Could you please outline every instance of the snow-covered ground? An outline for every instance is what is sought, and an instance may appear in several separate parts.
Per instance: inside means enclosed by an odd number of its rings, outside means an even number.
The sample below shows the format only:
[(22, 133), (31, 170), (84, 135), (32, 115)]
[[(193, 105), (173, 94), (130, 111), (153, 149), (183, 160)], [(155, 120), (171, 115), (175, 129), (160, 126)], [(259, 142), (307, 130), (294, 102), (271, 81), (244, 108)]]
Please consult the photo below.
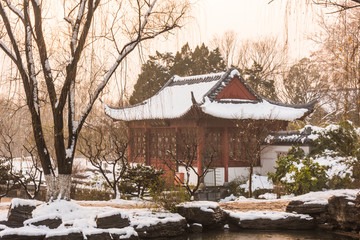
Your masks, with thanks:
[[(121, 205), (129, 205), (133, 206), (145, 204), (139, 200), (134, 201), (124, 200), (100, 201), (69, 201), (59, 200), (49, 203), (44, 203), (36, 201), (28, 200), (13, 199), (12, 205), (32, 204), (38, 206), (33, 212), (33, 218), (25, 222), (25, 227), (14, 229), (7, 228), (0, 232), (0, 237), (7, 233), (45, 234), (48, 236), (65, 235), (71, 232), (81, 232), (85, 234), (91, 234), (105, 231), (125, 234), (129, 236), (137, 234), (135, 230), (137, 228), (154, 225), (158, 223), (175, 222), (179, 221), (183, 219), (179, 214), (166, 212), (147, 208), (117, 208)], [(340, 190), (332, 190), (316, 192), (311, 192), (307, 194), (298, 196), (286, 196), (285, 199), (292, 200), (301, 200), (310, 203), (315, 203), (326, 204), (330, 196), (345, 196), (350, 199), (355, 199), (360, 189), (342, 189)], [(291, 216), (308, 219), (311, 216), (277, 211), (249, 211), (245, 212), (233, 211), (228, 212), (235, 217), (241, 219), (257, 219), (257, 218), (274, 220), (279, 219), (283, 219)], [(96, 228), (96, 217), (106, 216), (116, 214), (121, 214), (121, 216), (129, 218), (131, 223), (129, 227), (121, 229), (100, 230)], [(46, 218), (58, 218), (62, 219), (62, 225), (58, 228), (54, 230), (43, 226), (33, 226), (32, 222), (42, 220)], [(198, 207), (206, 211), (211, 211), (220, 205), (216, 202), (202, 201), (198, 201), (181, 204), (186, 207)], [(241, 197), (234, 199), (227, 199), (233, 202), (260, 202), (279, 201), (274, 199), (268, 200), (251, 199)], [(0, 203), (0, 220), (6, 220), (9, 203)]]
[[(281, 200), (300, 200), (309, 203), (327, 204), (328, 203), (328, 199), (332, 196), (345, 196), (349, 199), (355, 200), (357, 193), (359, 193), (360, 189), (339, 189), (337, 190), (328, 190), (322, 191), (312, 192), (302, 195), (297, 196), (291, 195), (286, 195), (281, 197)], [(228, 202), (256, 202), (271, 201), (275, 201), (279, 200), (272, 197), (275, 197), (271, 194), (269, 198), (262, 199), (246, 198), (242, 196), (238, 197), (234, 197), (233, 195), (224, 199), (223, 199), (219, 201), (225, 203)]]

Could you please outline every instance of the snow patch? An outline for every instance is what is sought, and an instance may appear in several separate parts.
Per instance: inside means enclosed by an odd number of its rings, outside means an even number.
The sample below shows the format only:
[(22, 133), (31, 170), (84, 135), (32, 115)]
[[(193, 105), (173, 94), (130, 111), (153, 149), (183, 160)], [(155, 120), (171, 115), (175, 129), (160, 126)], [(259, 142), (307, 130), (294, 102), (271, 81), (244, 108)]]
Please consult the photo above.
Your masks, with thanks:
[(42, 202), (35, 200), (28, 200), (24, 199), (14, 198), (13, 200), (12, 198), (11, 205), (11, 209), (13, 209), (17, 207), (24, 206), (28, 206), (35, 207), (40, 204), (42, 203)]
[(263, 219), (276, 220), (285, 219), (291, 217), (297, 217), (301, 219), (311, 220), (313, 219), (310, 215), (289, 213), (276, 211), (256, 211), (238, 212), (226, 211), (231, 217), (239, 219), (241, 221), (248, 220)]

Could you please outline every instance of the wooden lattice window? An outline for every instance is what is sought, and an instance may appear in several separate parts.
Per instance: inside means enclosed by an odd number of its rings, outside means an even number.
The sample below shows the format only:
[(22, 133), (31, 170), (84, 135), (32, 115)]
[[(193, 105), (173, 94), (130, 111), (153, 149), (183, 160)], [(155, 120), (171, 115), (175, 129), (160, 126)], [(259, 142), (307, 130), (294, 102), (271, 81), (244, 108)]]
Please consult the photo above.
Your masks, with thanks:
[[(257, 141), (255, 136), (251, 134), (243, 134), (237, 131), (235, 130), (237, 129), (233, 129), (229, 131), (229, 160), (243, 163), (244, 166), (248, 166), (250, 163), (250, 161), (255, 161), (253, 166), (259, 166), (260, 164), (260, 146)], [(251, 131), (250, 128), (249, 131)]]
[(150, 158), (154, 158), (163, 159), (170, 158), (171, 156), (169, 153), (169, 151), (176, 153), (176, 134), (174, 129), (152, 129), (150, 133)]
[(205, 160), (212, 158), (212, 161), (215, 162), (221, 160), (222, 152), (222, 131), (219, 129), (207, 129), (205, 137), (205, 141), (204, 152), (203, 152)]
[(197, 138), (196, 129), (194, 128), (183, 128), (185, 129), (181, 129), (178, 135), (179, 138), (178, 141), (177, 155), (178, 159), (192, 161), (197, 159), (197, 147), (198, 143), (197, 142)]
[(135, 158), (145, 158), (146, 152), (146, 135), (144, 129), (132, 129), (132, 135), (131, 133), (133, 143), (132, 146), (132, 156)]
[(240, 134), (236, 133), (236, 131), (229, 131), (229, 160), (235, 161), (246, 162), (245, 159), (245, 147), (243, 142), (242, 142)]

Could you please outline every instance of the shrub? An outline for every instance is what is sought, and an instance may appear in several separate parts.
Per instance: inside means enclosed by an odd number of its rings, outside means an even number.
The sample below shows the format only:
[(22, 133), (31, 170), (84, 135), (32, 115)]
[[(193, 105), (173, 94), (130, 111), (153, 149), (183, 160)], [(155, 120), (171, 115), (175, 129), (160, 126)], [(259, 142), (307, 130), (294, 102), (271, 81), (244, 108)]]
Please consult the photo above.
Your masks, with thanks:
[(171, 187), (166, 189), (166, 191), (165, 192), (165, 187), (162, 191), (160, 187), (154, 188), (153, 187), (150, 191), (150, 195), (152, 198), (154, 203), (156, 204), (157, 208), (161, 208), (169, 211), (174, 213), (178, 211), (177, 210), (176, 206), (181, 203), (183, 202), (190, 201), (190, 197), (188, 193), (184, 187), (178, 186), (174, 186), (176, 187)]
[(309, 155), (305, 156), (304, 151), (297, 147), (292, 147), (286, 156), (279, 158), (276, 163), (275, 172), (268, 174), (270, 180), (272, 180), (275, 186), (275, 190), (278, 194), (287, 193), (301, 194), (325, 188), (337, 189), (338, 188), (358, 188), (360, 185), (360, 162), (359, 137), (358, 130), (353, 126), (351, 122), (346, 121), (335, 125), (330, 125), (325, 128), (317, 128), (317, 132), (313, 133), (317, 135), (313, 145), (313, 149)]
[(277, 189), (281, 189), (287, 193), (293, 194), (297, 195), (306, 193), (312, 191), (320, 190), (326, 187), (326, 181), (327, 177), (326, 172), (326, 167), (322, 166), (314, 161), (310, 158), (305, 156), (304, 152), (301, 148), (297, 147), (292, 147), (289, 151), (287, 155), (279, 158), (276, 162), (275, 173), (269, 173), (268, 175), (269, 179), (273, 182)]
[(247, 191), (246, 193), (245, 189), (240, 187), (242, 184), (246, 183), (246, 179), (238, 177), (231, 181), (229, 183), (227, 187), (228, 187), (228, 196), (233, 195), (238, 197), (239, 196), (247, 196)]
[(143, 197), (144, 193), (152, 188), (156, 187), (161, 182), (161, 178), (160, 178), (164, 171), (161, 169), (156, 169), (155, 167), (142, 165), (141, 164), (137, 164), (137, 165), (129, 167), (123, 177), (123, 182), (128, 182), (131, 186), (135, 187), (135, 192), (137, 197)]
[(112, 194), (107, 191), (95, 189), (77, 188), (72, 192), (72, 194), (71, 199), (78, 200), (80, 200), (105, 201), (109, 200), (113, 198)]

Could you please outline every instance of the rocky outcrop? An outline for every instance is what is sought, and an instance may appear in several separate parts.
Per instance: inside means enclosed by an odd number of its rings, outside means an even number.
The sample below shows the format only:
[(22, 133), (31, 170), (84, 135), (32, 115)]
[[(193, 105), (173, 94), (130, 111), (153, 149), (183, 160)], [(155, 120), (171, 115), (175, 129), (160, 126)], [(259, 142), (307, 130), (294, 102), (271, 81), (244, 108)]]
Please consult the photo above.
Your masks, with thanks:
[(326, 212), (327, 210), (328, 205), (327, 204), (315, 203), (309, 203), (298, 200), (294, 200), (289, 203), (286, 208), (286, 212), (293, 213), (291, 212), (295, 212), (299, 214), (320, 214)]
[(96, 218), (97, 229), (98, 228), (102, 229), (117, 228), (122, 228), (130, 226), (130, 222), (128, 216), (125, 216), (119, 212), (117, 212), (113, 214), (106, 214), (98, 215)]
[(188, 227), (188, 231), (191, 233), (199, 233), (203, 232), (203, 228), (201, 224), (197, 223), (192, 223), (194, 224), (190, 224)]
[(43, 226), (47, 227), (51, 229), (55, 229), (59, 227), (62, 223), (62, 220), (60, 216), (57, 216), (52, 218), (47, 218), (38, 220), (36, 219), (30, 219), (24, 222), (24, 225)]
[(179, 236), (185, 234), (187, 224), (185, 219), (181, 219), (181, 220), (173, 222), (159, 222), (155, 224), (152, 224), (148, 226), (135, 227), (135, 229), (138, 234), (140, 239), (150, 239), (169, 238)]
[(23, 234), (25, 235), (11, 234), (7, 234), (9, 235), (5, 235), (0, 238), (2, 240), (44, 240), (45, 236), (45, 234), (39, 235)]
[(321, 203), (315, 202), (308, 202), (297, 200), (293, 200), (288, 204), (286, 208), (286, 212), (292, 213), (303, 214), (307, 214), (314, 218), (314, 220), (317, 226), (325, 229), (329, 229), (329, 230), (333, 228), (333, 226), (328, 224), (329, 215), (328, 212), (328, 205), (326, 200), (319, 202)]
[(217, 204), (213, 203), (210, 205), (206, 206), (207, 203), (205, 202), (203, 207), (200, 202), (194, 204), (182, 205), (177, 206), (177, 211), (180, 215), (184, 217), (188, 223), (198, 223), (202, 225), (204, 229), (209, 228), (213, 229), (216, 228), (222, 228), (226, 220), (227, 216), (226, 212), (221, 209)]
[(24, 201), (23, 200), (21, 204), (13, 204), (17, 201), (13, 201), (13, 203), (10, 207), (8, 214), (8, 219), (7, 221), (2, 223), (3, 224), (10, 227), (20, 227), (24, 225), (24, 222), (32, 217), (32, 211), (37, 207), (33, 204), (25, 204), (28, 202)]
[(314, 218), (316, 223), (317, 227), (329, 230), (339, 230), (349, 232), (359, 232), (360, 228), (360, 196), (357, 195), (356, 199), (350, 198), (347, 196), (333, 196), (326, 200), (321, 203), (315, 203), (299, 201), (291, 201), (285, 210), (288, 212), (294, 212), (304, 214), (308, 214)]
[(70, 233), (66, 235), (61, 235), (45, 237), (45, 239), (43, 240), (84, 240), (84, 238), (82, 232), (72, 232), (74, 233)]
[(356, 204), (356, 200), (349, 199), (345, 196), (333, 196), (328, 200), (329, 202), (328, 210), (329, 214), (329, 218), (330, 222), (334, 225), (336, 229), (347, 231), (360, 231), (360, 208)]
[(229, 212), (229, 218), (228, 216), (229, 224), (230, 228), (234, 230), (245, 229), (271, 230), (305, 230), (314, 229), (316, 226), (313, 218), (308, 215), (284, 213), (274, 214), (274, 212), (268, 212), (270, 213), (262, 212), (254, 212), (249, 213), (249, 212), (238, 213), (240, 212)]

